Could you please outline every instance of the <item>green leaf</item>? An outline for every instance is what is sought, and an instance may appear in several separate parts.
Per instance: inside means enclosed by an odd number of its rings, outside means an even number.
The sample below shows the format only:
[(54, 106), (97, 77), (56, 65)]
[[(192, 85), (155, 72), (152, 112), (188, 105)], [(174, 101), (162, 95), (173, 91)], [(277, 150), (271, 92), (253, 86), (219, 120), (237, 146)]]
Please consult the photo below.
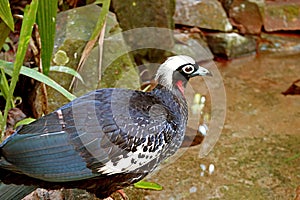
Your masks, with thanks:
[[(9, 0), (1, 0), (0, 3), (0, 17), (10, 29), (12, 31), (14, 31), (14, 22), (11, 11), (10, 7)], [(2, 32), (2, 29), (1, 30)]]
[(72, 68), (65, 66), (51, 66), (50, 69), (50, 71), (53, 71), (66, 73), (76, 77), (77, 78), (78, 78), (83, 84), (84, 82), (81, 76), (77, 71)]
[[(0, 82), (0, 88), (2, 95), (5, 99), (6, 101), (9, 91), (9, 86), (8, 81), (6, 77), (5, 72), (3, 68), (0, 68), (1, 73)], [(14, 103), (13, 99), (11, 99), (11, 105), (9, 106), (13, 107), (15, 106)]]
[(134, 184), (134, 187), (144, 189), (148, 189), (155, 190), (159, 191), (163, 189), (164, 188), (160, 185), (156, 183), (151, 182), (147, 182), (142, 180), (143, 181), (140, 181)]
[[(16, 59), (15, 59), (13, 71), (8, 94), (4, 111), (4, 122), (1, 126), (1, 130), (4, 131), (4, 128), (6, 124), (6, 120), (8, 115), (8, 111), (11, 107), (10, 101), (11, 102), (13, 98), (13, 94), (18, 80), (21, 68), (28, 46), (29, 41), (32, 33), (32, 28), (34, 24), (35, 21), (38, 4), (38, 0), (32, 0), (31, 4), (26, 6), (24, 10), (24, 15), (20, 33), (18, 49), (16, 55)], [(2, 135), (3, 137), (3, 133), (2, 131)]]
[(10, 31), (14, 31), (14, 22), (10, 8), (10, 5), (8, 0), (1, 0), (0, 3), (0, 17), (2, 20), (2, 21), (0, 20), (0, 28), (1, 32), (0, 37), (0, 49), (2, 48), (5, 43), (5, 41), (8, 36), (10, 32)]
[(96, 0), (92, 3), (95, 4), (102, 4), (106, 1), (104, 0)]
[(1, 73), (0, 80), (0, 89), (2, 93), (4, 98), (6, 99), (9, 92), (9, 86), (5, 73), (4, 69), (0, 68)]
[(19, 126), (30, 124), (32, 122), (36, 120), (37, 119), (31, 118), (26, 118), (24, 119), (23, 119), (19, 121), (15, 124), (15, 128)]
[(48, 75), (50, 67), (51, 58), (54, 45), (54, 41), (56, 28), (56, 16), (58, 4), (58, 0), (39, 0), (39, 4), (37, 14), (37, 22), (41, 39), (41, 54), (43, 73), (47, 75)]
[[(51, 87), (59, 92), (71, 101), (75, 99), (76, 97), (61, 86), (53, 80), (47, 76), (41, 73), (34, 69), (29, 68), (24, 66), (22, 66), (20, 73), (23, 75), (30, 77), (43, 83)], [(12, 75), (13, 65), (12, 63), (1, 60), (0, 61), (0, 68), (3, 68), (6, 74), (7, 73), (8, 75)]]
[[(0, 50), (3, 47), (4, 48), (5, 43), (6, 45), (5, 41), (7, 38), (10, 32), (10, 28), (2, 21), (0, 19), (0, 28), (1, 32), (0, 37)], [(7, 48), (4, 50), (7, 51)]]
[[(4, 119), (3, 114), (0, 110), (0, 124), (4, 124), (5, 120)], [(2, 127), (0, 127), (0, 131), (3, 132), (5, 131), (1, 129), (3, 128)], [(0, 141), (1, 142), (3, 141), (1, 140), (2, 138), (1, 136)]]
[(95, 28), (90, 38), (90, 40), (93, 40), (99, 36), (100, 32), (101, 32), (107, 16), (108, 16), (110, 4), (111, 2), (111, 0), (103, 0), (102, 2), (103, 6), (102, 4), (102, 9), (100, 14)]

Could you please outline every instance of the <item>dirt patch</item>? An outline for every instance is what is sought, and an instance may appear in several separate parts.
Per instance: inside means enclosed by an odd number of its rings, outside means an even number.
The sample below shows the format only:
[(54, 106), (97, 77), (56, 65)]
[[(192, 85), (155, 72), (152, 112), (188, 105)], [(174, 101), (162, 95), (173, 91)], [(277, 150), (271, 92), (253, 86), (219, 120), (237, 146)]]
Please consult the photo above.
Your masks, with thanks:
[[(300, 54), (285, 55), (281, 54), (264, 54), (242, 58), (226, 63), (217, 63), (222, 74), (227, 94), (227, 109), (225, 125), (221, 137), (211, 153), (203, 159), (199, 158), (199, 146), (192, 147), (187, 149), (181, 149), (182, 156), (176, 160), (168, 163), (146, 180), (158, 183), (164, 187), (164, 191), (152, 191), (130, 188), (126, 190), (131, 199), (145, 199), (149, 200), (160, 199), (176, 200), (187, 199), (220, 199), (224, 200), (241, 199), (253, 200), (264, 199), (277, 199), (281, 200), (294, 199), (296, 195), (296, 189), (300, 184), (300, 101), (299, 96), (285, 96), (280, 93), (290, 86), (291, 81), (300, 79)], [(207, 169), (210, 164), (214, 165), (215, 169), (211, 175)], [(205, 166), (206, 170), (201, 169), (200, 165)]]

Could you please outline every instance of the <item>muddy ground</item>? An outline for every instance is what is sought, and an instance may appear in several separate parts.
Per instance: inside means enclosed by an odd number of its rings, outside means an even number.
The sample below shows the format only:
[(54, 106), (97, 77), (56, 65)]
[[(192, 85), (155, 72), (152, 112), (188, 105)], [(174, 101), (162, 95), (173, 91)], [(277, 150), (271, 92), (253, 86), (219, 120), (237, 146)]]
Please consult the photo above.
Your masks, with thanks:
[[(300, 53), (266, 53), (256, 56), (249, 56), (224, 63), (216, 63), (222, 75), (226, 91), (226, 120), (220, 138), (211, 152), (205, 158), (199, 158), (200, 145), (180, 150), (181, 155), (179, 159), (168, 161), (157, 171), (146, 180), (158, 183), (165, 188), (161, 191), (154, 191), (131, 188), (125, 190), (130, 198), (135, 200), (141, 199), (152, 200), (156, 199), (173, 200), (190, 199), (194, 200), (219, 199), (225, 200), (240, 199), (255, 200), (264, 199), (281, 200), (294, 199), (296, 195), (296, 189), (300, 184), (300, 95), (286, 96), (281, 94), (296, 80), (300, 78)], [(210, 175), (207, 168), (211, 163), (215, 166), (214, 170)], [(193, 87), (197, 86), (201, 80), (192, 80)], [(206, 170), (201, 170), (201, 164), (206, 166)]]
[[(145, 180), (157, 183), (163, 186), (163, 191), (144, 190), (131, 187), (124, 189), (131, 200), (257, 200), (293, 200), (296, 196), (296, 189), (300, 184), (300, 95), (290, 95), (286, 96), (282, 94), (295, 80), (300, 79), (300, 53), (266, 53), (244, 57), (226, 62), (215, 62), (226, 91), (226, 97), (217, 102), (225, 103), (226, 116), (220, 118), (224, 124), (221, 134), (216, 144), (211, 152), (203, 158), (199, 158), (201, 144), (187, 148), (181, 148), (174, 157), (169, 159), (157, 170)], [(202, 78), (195, 78), (191, 80), (191, 90), (187, 90), (186, 94), (191, 108), (193, 104), (194, 91), (207, 96), (208, 102), (204, 111), (212, 114), (212, 92)], [(64, 194), (66, 199), (96, 199), (95, 197), (85, 192), (77, 190), (67, 190)], [(199, 115), (190, 114), (187, 135), (194, 135), (193, 129), (197, 129), (199, 122)], [(210, 130), (207, 134), (219, 135), (213, 131), (212, 120), (208, 124)], [(214, 166), (214, 170), (209, 173), (209, 165)], [(223, 106), (214, 104), (214, 110)], [(120, 199), (120, 195), (114, 195), (116, 200)], [(62, 199), (54, 196), (50, 199)], [(211, 80), (218, 79), (215, 75)], [(221, 120), (218, 125), (223, 124)]]

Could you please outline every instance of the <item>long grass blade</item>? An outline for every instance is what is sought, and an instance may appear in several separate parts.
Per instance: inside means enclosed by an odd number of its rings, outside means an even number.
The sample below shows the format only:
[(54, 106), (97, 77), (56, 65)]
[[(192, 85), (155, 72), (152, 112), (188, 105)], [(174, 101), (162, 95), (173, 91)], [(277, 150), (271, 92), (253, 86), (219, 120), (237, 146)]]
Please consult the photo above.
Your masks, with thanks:
[(41, 39), (41, 45), (42, 47), (41, 52), (41, 56), (43, 73), (47, 75), (48, 75), (50, 69), (50, 65), (52, 53), (54, 45), (56, 18), (57, 9), (58, 5), (58, 0), (39, 0), (39, 4), (37, 14), (37, 22)]
[(2, 21), (0, 20), (0, 28), (1, 32), (0, 37), (0, 49), (1, 49), (7, 37), (10, 32), (10, 31), (14, 31), (14, 23), (12, 15), (10, 8), (10, 5), (8, 0), (0, 0), (0, 17), (2, 20)]
[(2, 134), (4, 131), (4, 127), (5, 127), (8, 114), (8, 110), (12, 107), (10, 103), (13, 97), (13, 93), (15, 89), (19, 76), (19, 75), (28, 46), (29, 41), (31, 36), (33, 24), (35, 23), (36, 15), (38, 4), (38, 0), (32, 0), (31, 4), (26, 6), (24, 10), (24, 16), (21, 29), (18, 49), (16, 54), (16, 58), (14, 64), (14, 69), (12, 74), (12, 78), (10, 84), (9, 92), (7, 97), (6, 102), (4, 113), (4, 124), (1, 125)]
[[(20, 74), (30, 77), (45, 84), (61, 93), (63, 95), (69, 100), (71, 101), (75, 99), (76, 97), (76, 96), (72, 94), (65, 89), (56, 82), (47, 76), (41, 73), (34, 69), (29, 68), (24, 66), (22, 66), (20, 72)], [(8, 75), (12, 75), (13, 71), (13, 63), (8, 62), (1, 60), (0, 61), (0, 69), (3, 68), (6, 74), (7, 73)]]
[(10, 29), (12, 31), (14, 31), (14, 22), (11, 11), (10, 7), (9, 0), (1, 0), (0, 3), (0, 17)]
[(0, 28), (1, 32), (0, 37), (0, 49), (2, 48), (4, 43), (5, 43), (5, 41), (8, 36), (10, 32), (10, 29), (4, 22), (0, 21)]
[(62, 72), (68, 74), (69, 74), (75, 77), (81, 81), (83, 84), (84, 82), (81, 76), (77, 71), (72, 68), (64, 66), (50, 66), (50, 71)]
[[(2, 93), (2, 95), (5, 99), (6, 101), (9, 91), (9, 84), (7, 79), (5, 73), (4, 69), (0, 68), (1, 73), (0, 84), (0, 89)], [(15, 106), (14, 103), (13, 98), (11, 101), (11, 105), (9, 106), (13, 107)]]

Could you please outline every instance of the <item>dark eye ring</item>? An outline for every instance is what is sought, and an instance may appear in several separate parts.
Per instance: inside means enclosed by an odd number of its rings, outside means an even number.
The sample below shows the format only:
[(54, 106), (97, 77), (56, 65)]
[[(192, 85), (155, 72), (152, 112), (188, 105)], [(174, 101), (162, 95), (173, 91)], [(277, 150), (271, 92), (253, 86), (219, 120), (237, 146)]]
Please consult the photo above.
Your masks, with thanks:
[(186, 65), (188, 66), (184, 66), (182, 69), (183, 72), (187, 74), (192, 74), (194, 71), (194, 66), (190, 65)]

